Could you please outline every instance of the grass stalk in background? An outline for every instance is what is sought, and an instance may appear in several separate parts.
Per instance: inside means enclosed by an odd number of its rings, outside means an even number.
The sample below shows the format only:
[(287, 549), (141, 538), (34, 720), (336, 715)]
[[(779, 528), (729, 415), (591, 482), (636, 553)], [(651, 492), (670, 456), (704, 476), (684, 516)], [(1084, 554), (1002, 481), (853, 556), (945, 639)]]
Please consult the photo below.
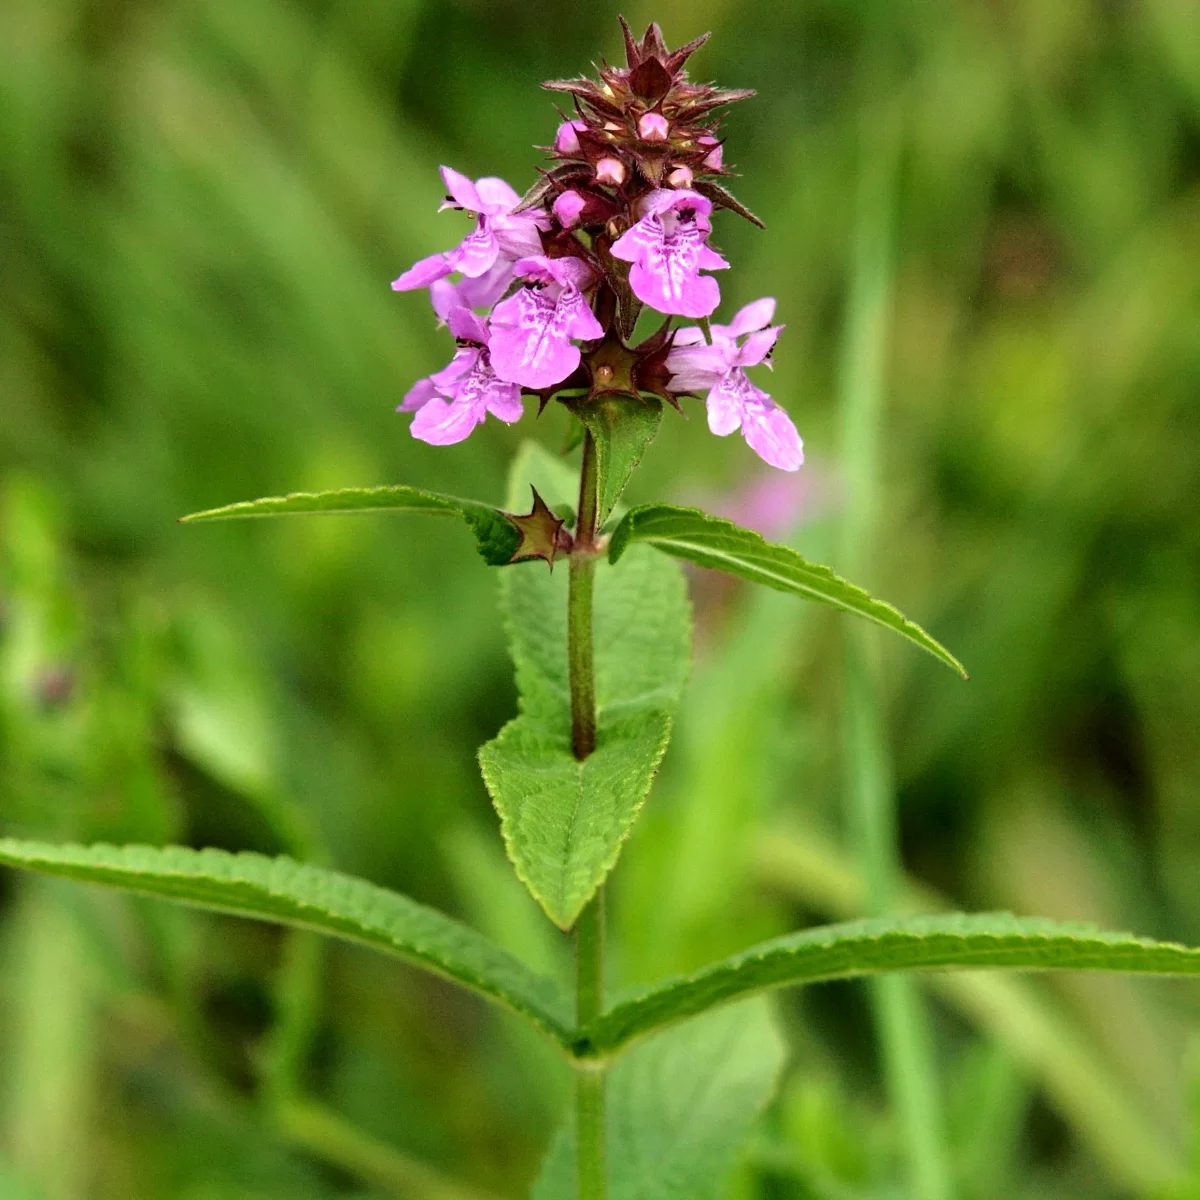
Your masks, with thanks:
[(89, 1166), (87, 1142), (79, 1134), (88, 1127), (94, 1080), (94, 998), (87, 979), (87, 967), (78, 931), (54, 884), (32, 879), (21, 890), (17, 936), (16, 1036), (12, 1053), (7, 1138), (15, 1167), (48, 1200), (84, 1200)]
[[(859, 180), (852, 269), (840, 374), (841, 447), (846, 499), (842, 517), (840, 566), (851, 578), (868, 578), (876, 519), (880, 434), (882, 429), (893, 269), (892, 231), (901, 125), (896, 113), (867, 108), (861, 118)], [(900, 868), (894, 790), (877, 679), (872, 666), (873, 631), (848, 624), (845, 629), (843, 718), (845, 798), (867, 889), (867, 915), (884, 917), (893, 911)], [(920, 1200), (951, 1200), (953, 1189), (946, 1154), (935, 1064), (922, 999), (913, 980), (897, 976), (874, 979), (870, 986), (889, 1093), (902, 1130), (913, 1193)]]
[[(1095, 1047), (1033, 981), (991, 970), (931, 975), (929, 985), (956, 1011), (1013, 1055), (1044, 1092), (1050, 1104), (1121, 1187), (1137, 1193), (1152, 1191), (1184, 1176), (1186, 1167), (1176, 1149)], [(822, 915), (843, 921), (861, 917), (867, 908), (867, 888), (861, 872), (846, 855), (814, 829), (775, 829), (762, 833), (754, 853), (755, 875), (764, 886), (779, 890)], [(953, 908), (951, 900), (901, 875), (896, 881), (894, 908), (901, 913), (937, 912)]]

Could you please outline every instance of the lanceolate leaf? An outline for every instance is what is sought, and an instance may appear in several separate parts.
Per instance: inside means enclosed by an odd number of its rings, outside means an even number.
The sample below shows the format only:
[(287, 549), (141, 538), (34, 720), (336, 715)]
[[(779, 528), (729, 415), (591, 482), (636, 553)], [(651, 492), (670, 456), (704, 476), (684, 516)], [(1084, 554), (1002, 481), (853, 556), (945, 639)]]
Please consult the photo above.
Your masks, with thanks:
[[(724, 1197), (728, 1174), (753, 1122), (771, 1098), (786, 1054), (766, 1004), (759, 999), (731, 1007), (654, 1038), (617, 1062), (610, 1076), (607, 1107), (610, 1200), (715, 1200)], [(573, 1131), (567, 1127), (558, 1137), (533, 1194), (533, 1200), (575, 1200)]]
[[(571, 753), (566, 617), (567, 571), (513, 570), (502, 577), (502, 596), (520, 699), (520, 715), (479, 752), (485, 781), (498, 811), (508, 852), (519, 876), (554, 922), (568, 929), (614, 863), (645, 797), (668, 740), (670, 723), (690, 662), (690, 617), (684, 580), (676, 565), (641, 548), (618, 567), (597, 563), (594, 614), (598, 750), (581, 764)], [(533, 483), (552, 505), (572, 497), (578, 480), (565, 471), (563, 463), (528, 445), (519, 454), (512, 470), (512, 496)]]
[(962, 664), (932, 637), (890, 605), (873, 598), (862, 589), (836, 575), (829, 567), (811, 563), (790, 547), (770, 543), (752, 531), (694, 509), (665, 505), (652, 505), (631, 509), (613, 532), (609, 552), (610, 561), (617, 562), (632, 544), (645, 541), (662, 551), (705, 567), (722, 570), (785, 592), (790, 592), (861, 616), (904, 636), (967, 678)]
[(558, 1041), (569, 1040), (570, 1014), (557, 983), (540, 975), (469, 927), (403, 896), (353, 877), (282, 858), (175, 847), (54, 845), (0, 839), (0, 864), (161, 897), (193, 906), (302, 927), (370, 946), (450, 979), (521, 1014)]
[(609, 1053), (635, 1038), (733, 999), (765, 988), (900, 971), (927, 971), (947, 968), (1002, 967), (1041, 970), (1069, 969), (1173, 975), (1200, 975), (1200, 950), (1099, 930), (1088, 925), (1019, 918), (1006, 914), (951, 914), (848, 923), (818, 928), (769, 941), (689, 976), (666, 982), (607, 1011), (584, 1035), (596, 1053)]
[(183, 523), (291, 515), (382, 512), (418, 513), (461, 517), (476, 537), (478, 551), (489, 565), (504, 565), (510, 562), (520, 543), (520, 532), (501, 511), (482, 503), (399, 485), (368, 488), (352, 488), (313, 493), (298, 493), (237, 503), (183, 517)]

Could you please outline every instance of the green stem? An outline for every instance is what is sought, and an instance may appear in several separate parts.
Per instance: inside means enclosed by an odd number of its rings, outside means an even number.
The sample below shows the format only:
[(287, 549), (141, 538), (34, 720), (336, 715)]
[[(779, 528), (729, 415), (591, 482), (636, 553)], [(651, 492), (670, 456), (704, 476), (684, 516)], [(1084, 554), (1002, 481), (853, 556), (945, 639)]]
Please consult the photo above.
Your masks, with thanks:
[(582, 760), (593, 752), (596, 740), (593, 632), (593, 601), (597, 512), (597, 458), (595, 441), (589, 429), (584, 438), (578, 514), (569, 568), (568, 631), (568, 649), (572, 723), (572, 746), (576, 758)]
[[(886, 358), (893, 278), (892, 224), (901, 128), (894, 113), (864, 112), (853, 270), (841, 373), (842, 456), (848, 488), (842, 523), (841, 567), (853, 578), (869, 578), (868, 568), (876, 524), (880, 442), (886, 386)], [(846, 794), (850, 818), (857, 831), (869, 916), (883, 916), (893, 910), (901, 869), (890, 755), (868, 629), (846, 630), (844, 707)], [(923, 1000), (912, 981), (897, 976), (872, 981), (875, 1016), (890, 1096), (904, 1134), (913, 1194), (920, 1200), (950, 1200), (954, 1190), (945, 1149), (936, 1072)]]
[[(596, 725), (593, 636), (593, 597), (597, 511), (597, 459), (595, 442), (589, 430), (584, 439), (578, 517), (570, 563), (568, 611), (568, 650), (572, 721), (572, 743), (575, 756), (582, 761), (596, 748)], [(577, 1200), (605, 1200), (607, 1193), (606, 1127), (605, 1103), (606, 1073), (603, 1066), (580, 1060), (575, 1065), (575, 1099)], [(603, 887), (582, 912), (576, 925), (576, 1022), (582, 1030), (603, 1012), (605, 924)]]
[(594, 661), (592, 634), (592, 617), (595, 559), (590, 555), (572, 554), (569, 566), (568, 635), (572, 728), (572, 746), (575, 757), (581, 761), (595, 750), (596, 732)]

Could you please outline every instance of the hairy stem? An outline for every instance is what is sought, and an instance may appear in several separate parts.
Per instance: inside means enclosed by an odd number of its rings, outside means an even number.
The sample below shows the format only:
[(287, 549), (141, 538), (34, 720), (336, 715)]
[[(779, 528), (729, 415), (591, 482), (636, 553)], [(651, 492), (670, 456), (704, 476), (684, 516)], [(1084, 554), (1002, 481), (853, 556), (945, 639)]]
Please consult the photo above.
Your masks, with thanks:
[[(582, 761), (596, 748), (596, 726), (593, 637), (593, 596), (597, 510), (597, 459), (595, 442), (589, 430), (584, 439), (578, 517), (570, 563), (568, 611), (568, 650), (572, 721), (572, 745), (575, 756)], [(605, 1200), (607, 1189), (605, 1090), (606, 1082), (604, 1068), (577, 1062), (575, 1078), (576, 1170), (578, 1200)], [(604, 896), (602, 887), (582, 912), (576, 926), (576, 1021), (581, 1029), (596, 1019), (603, 1009), (604, 937)]]
[(572, 724), (572, 746), (576, 758), (582, 760), (593, 752), (596, 740), (596, 726), (592, 619), (597, 509), (597, 465), (595, 441), (589, 430), (584, 437), (580, 493), (574, 545), (569, 564), (568, 647)]

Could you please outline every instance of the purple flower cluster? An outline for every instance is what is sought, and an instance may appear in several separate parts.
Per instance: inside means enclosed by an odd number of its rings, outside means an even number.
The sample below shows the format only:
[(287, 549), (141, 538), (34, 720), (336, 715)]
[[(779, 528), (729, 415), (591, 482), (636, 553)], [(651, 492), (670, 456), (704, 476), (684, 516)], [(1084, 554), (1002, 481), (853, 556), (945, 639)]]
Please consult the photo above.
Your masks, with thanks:
[[(788, 414), (746, 376), (745, 369), (766, 362), (782, 326), (770, 326), (776, 302), (766, 298), (740, 309), (729, 326), (707, 323), (720, 304), (720, 284), (710, 273), (730, 266), (710, 242), (713, 211), (724, 208), (758, 222), (715, 178), (727, 174), (714, 110), (751, 94), (690, 83), (683, 65), (705, 38), (669, 52), (656, 25), (638, 42), (625, 25), (627, 67), (602, 67), (600, 83), (583, 78), (544, 85), (572, 97), (577, 115), (561, 122), (548, 152), (554, 162), (524, 198), (497, 177), (472, 180), (446, 166), (441, 169), (448, 195), (442, 207), (466, 211), (475, 225), (456, 248), (422, 259), (391, 284), (398, 292), (428, 287), (434, 310), (456, 339), (458, 349), (450, 365), (412, 387), (399, 410), (414, 412), (412, 435), (436, 445), (462, 441), (489, 414), (509, 424), (521, 418), (523, 394), (535, 394), (543, 405), (560, 391), (574, 408), (617, 394), (675, 403), (686, 394), (705, 394), (710, 429), (722, 437), (740, 428), (749, 446), (771, 465), (794, 472), (803, 462), (802, 444)], [(667, 316), (667, 325), (640, 345), (628, 344), (643, 305)], [(671, 331), (671, 316), (703, 322)]]

